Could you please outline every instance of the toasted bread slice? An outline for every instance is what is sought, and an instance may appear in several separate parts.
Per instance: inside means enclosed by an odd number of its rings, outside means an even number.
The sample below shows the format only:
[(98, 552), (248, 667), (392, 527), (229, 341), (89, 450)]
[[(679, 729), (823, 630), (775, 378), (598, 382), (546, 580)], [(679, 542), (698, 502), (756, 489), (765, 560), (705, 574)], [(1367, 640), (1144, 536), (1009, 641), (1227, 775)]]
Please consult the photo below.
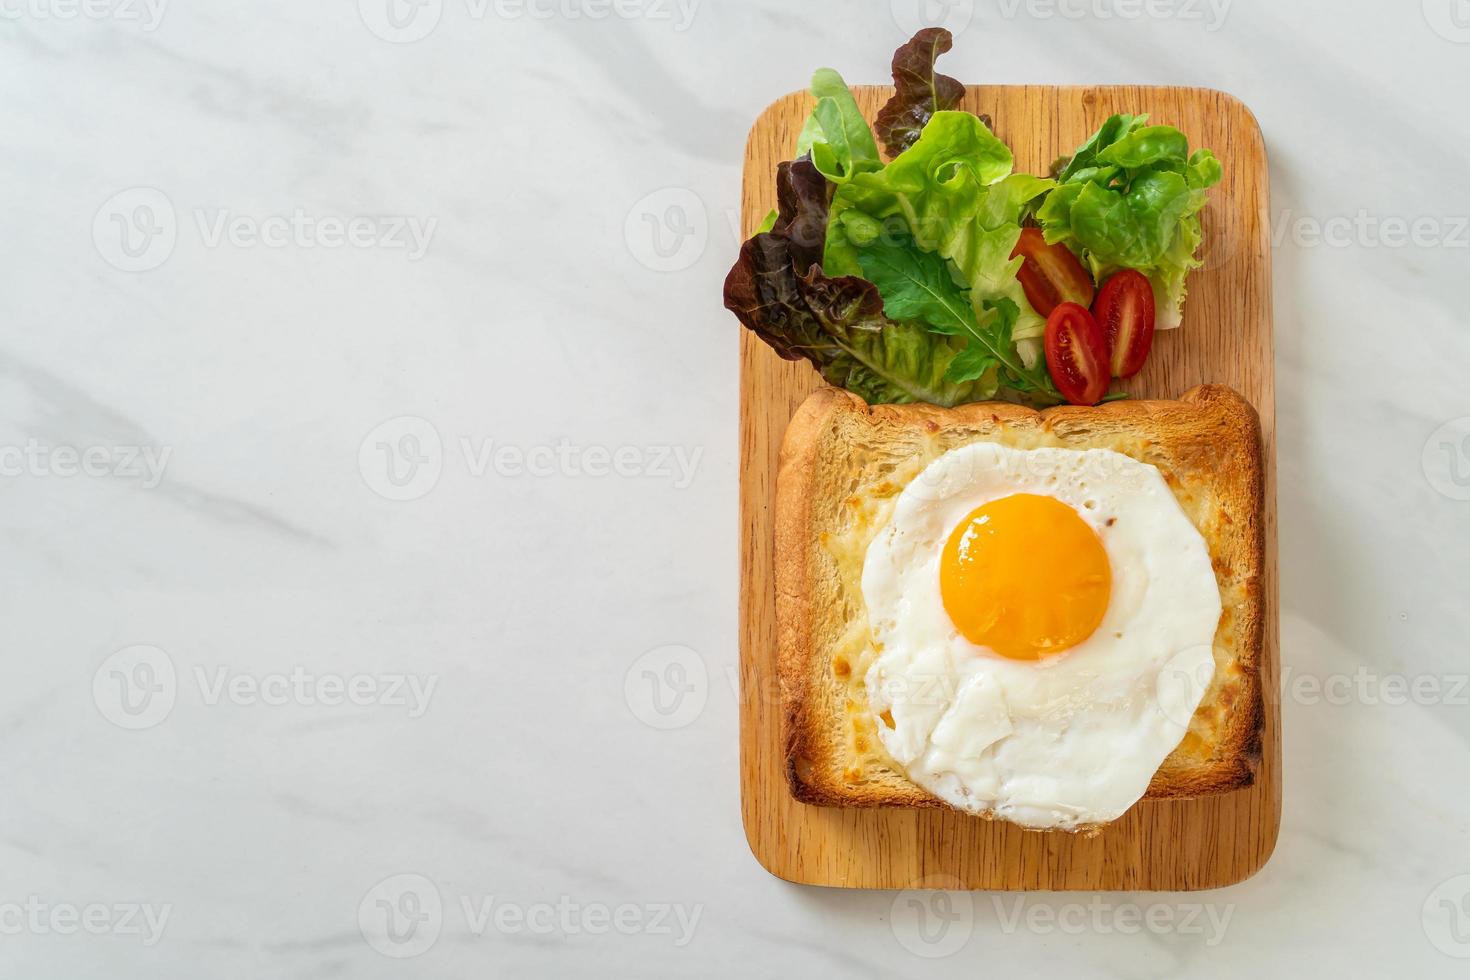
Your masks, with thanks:
[(983, 403), (948, 409), (924, 405), (870, 406), (853, 394), (831, 387), (814, 392), (798, 410), (787, 430), (780, 457), (776, 496), (775, 546), (780, 677), (787, 773), (792, 794), (803, 803), (844, 807), (948, 807), (912, 782), (882, 748), (867, 701), (864, 677), (874, 655), (860, 582), (867, 546), (887, 521), (898, 493), (932, 460), (958, 446), (985, 440), (1013, 447), (1109, 448), (1157, 467), (1209, 548), (1224, 609), (1214, 641), (1216, 673), (1184, 739), (1155, 774), (1144, 799), (1188, 798), (1250, 787), (1258, 765), (1264, 714), (1261, 668), (1264, 616), (1263, 462), (1259, 423), (1253, 407), (1228, 387), (1208, 385), (1192, 389), (1177, 401), (1121, 401), (1093, 408), (1063, 406), (1040, 412), (1009, 404)]

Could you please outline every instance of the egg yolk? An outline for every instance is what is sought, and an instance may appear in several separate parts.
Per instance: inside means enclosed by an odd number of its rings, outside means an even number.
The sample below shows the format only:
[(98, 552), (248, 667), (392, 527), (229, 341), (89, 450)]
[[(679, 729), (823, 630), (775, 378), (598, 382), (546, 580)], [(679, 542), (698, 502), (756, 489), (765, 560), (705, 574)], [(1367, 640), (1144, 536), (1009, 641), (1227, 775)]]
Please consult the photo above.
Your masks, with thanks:
[(1013, 660), (1036, 660), (1060, 653), (1087, 639), (1101, 623), (1109, 603), (1111, 576), (1107, 554), (1097, 533), (1071, 507), (1052, 497), (1017, 493), (988, 503), (972, 511), (952, 532), (943, 551), (940, 568), (941, 595), (946, 610), (959, 632), (972, 642)]

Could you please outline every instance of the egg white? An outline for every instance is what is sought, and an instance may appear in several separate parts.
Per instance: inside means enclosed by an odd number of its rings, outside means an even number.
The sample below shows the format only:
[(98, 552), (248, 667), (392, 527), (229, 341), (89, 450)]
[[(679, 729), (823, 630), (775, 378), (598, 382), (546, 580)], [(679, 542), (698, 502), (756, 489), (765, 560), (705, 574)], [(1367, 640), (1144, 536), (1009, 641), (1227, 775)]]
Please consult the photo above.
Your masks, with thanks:
[[(1071, 828), (1113, 821), (1141, 798), (1158, 766), (1181, 741), (1214, 673), (1212, 643), (1223, 608), (1205, 540), (1189, 521), (1156, 468), (1110, 450), (1015, 449), (981, 442), (953, 450), (930, 464), (899, 496), (890, 521), (868, 547), (861, 584), (877, 654), (864, 680), (882, 744), (913, 782), (960, 809), (993, 814), (1029, 828)], [(987, 502), (1017, 493), (1049, 495), (1072, 507), (1099, 535), (1109, 559), (1113, 585), (1105, 617), (1090, 638), (1057, 656), (1035, 662), (1011, 660), (970, 642), (955, 629), (940, 594), (939, 558), (950, 533), (971, 511)]]

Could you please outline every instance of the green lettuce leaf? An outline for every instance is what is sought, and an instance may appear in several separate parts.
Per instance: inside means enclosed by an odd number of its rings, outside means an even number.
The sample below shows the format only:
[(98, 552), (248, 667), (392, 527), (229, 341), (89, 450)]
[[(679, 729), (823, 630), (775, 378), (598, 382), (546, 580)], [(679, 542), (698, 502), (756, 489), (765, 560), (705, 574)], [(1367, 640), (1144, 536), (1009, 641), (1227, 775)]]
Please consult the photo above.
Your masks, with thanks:
[(817, 102), (798, 136), (797, 157), (809, 156), (819, 172), (834, 183), (844, 183), (857, 173), (879, 169), (882, 165), (876, 141), (851, 92), (839, 73), (829, 68), (821, 68), (814, 73), (810, 89)]
[(1188, 273), (1202, 264), (1196, 254), (1202, 238), (1198, 215), (1207, 202), (1207, 190), (1222, 179), (1222, 168), (1213, 153), (1205, 148), (1190, 154), (1187, 138), (1171, 126), (1147, 126), (1147, 116), (1114, 115), (1060, 169), (1059, 184), (1034, 211), (1049, 243), (1062, 242), (1081, 256), (1099, 283), (1123, 267), (1135, 269), (1149, 277), (1155, 293), (1157, 328), (1168, 329), (1181, 323)]
[(1014, 161), (1011, 152), (976, 116), (961, 112), (944, 111), (935, 114), (916, 143), (879, 171), (859, 174), (838, 188), (833, 201), (823, 266), (831, 274), (861, 274), (855, 251), (883, 234), (885, 227), (902, 228), (925, 250), (949, 256), (962, 246), (981, 204), (986, 187), (1010, 174)]

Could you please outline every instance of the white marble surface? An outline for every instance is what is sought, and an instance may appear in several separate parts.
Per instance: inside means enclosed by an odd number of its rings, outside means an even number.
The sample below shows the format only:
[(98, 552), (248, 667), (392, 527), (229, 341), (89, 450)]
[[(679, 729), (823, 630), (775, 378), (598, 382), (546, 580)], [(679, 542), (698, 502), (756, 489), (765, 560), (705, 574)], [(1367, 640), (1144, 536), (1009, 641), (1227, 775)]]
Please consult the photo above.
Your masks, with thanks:
[[(5, 684), (0, 689), (0, 974), (18, 977), (368, 978), (527, 975), (1465, 976), (1470, 932), (1470, 741), (1465, 584), (1470, 578), (1470, 333), (1467, 328), (1470, 5), (1461, 0), (1281, 3), (1097, 0), (952, 2), (948, 16), (971, 21), (946, 69), (968, 81), (1185, 83), (1228, 89), (1255, 109), (1269, 142), (1274, 193), (1286, 802), (1275, 858), (1249, 883), (1201, 896), (954, 896), (950, 929), (924, 945), (907, 895), (803, 889), (774, 880), (751, 859), (740, 825), (736, 771), (736, 323), (719, 308), (719, 285), (734, 252), (742, 141), (756, 113), (823, 63), (878, 82), (918, 3), (658, 2), (578, 3), (428, 0), (417, 17), (388, 21), (381, 1), (0, 0), (0, 170), (6, 256), (0, 302), (0, 480)], [(695, 690), (671, 715), (654, 712), (642, 672), (676, 661)], [(386, 938), (380, 898), (412, 913), (419, 931)], [(694, 229), (658, 253), (645, 213)], [(380, 443), (425, 460), (394, 485)], [(1394, 223), (1429, 219), (1407, 243)]]

